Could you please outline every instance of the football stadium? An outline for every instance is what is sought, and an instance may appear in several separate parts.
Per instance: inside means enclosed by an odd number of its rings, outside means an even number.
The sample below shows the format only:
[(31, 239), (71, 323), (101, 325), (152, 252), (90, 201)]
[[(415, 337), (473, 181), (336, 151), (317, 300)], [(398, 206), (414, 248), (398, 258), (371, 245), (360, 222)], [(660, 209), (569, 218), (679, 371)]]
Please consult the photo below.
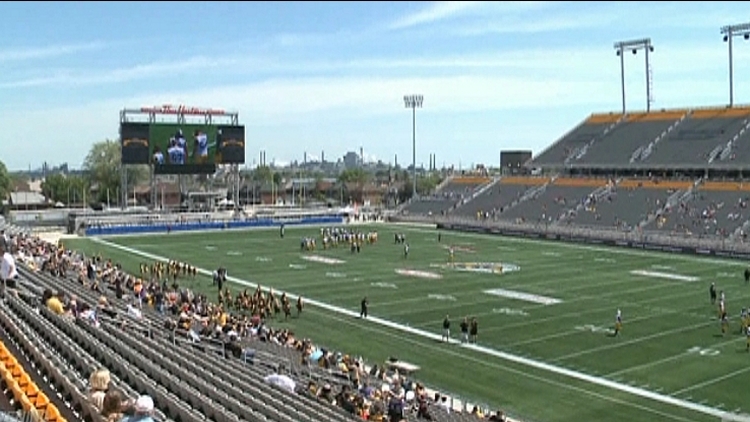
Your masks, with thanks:
[[(750, 422), (747, 384), (750, 377), (750, 211), (750, 105), (685, 104), (680, 108), (650, 108), (630, 111), (625, 108), (623, 67), (623, 111), (589, 110), (536, 155), (527, 149), (501, 151), (500, 165), (474, 164), (468, 169), (438, 168), (431, 154), (429, 169), (416, 167), (416, 109), (422, 107), (422, 95), (403, 97), (411, 118), (414, 154), (412, 168), (389, 164), (365, 169), (363, 149), (329, 165), (331, 174), (303, 178), (298, 162), (286, 169), (267, 162), (264, 149), (251, 170), (246, 164), (246, 126), (237, 111), (179, 105), (144, 106), (120, 109), (118, 139), (101, 143), (87, 158), (104, 164), (86, 169), (107, 177), (73, 186), (74, 175), (55, 179), (44, 163), (43, 175), (23, 183), (40, 185), (39, 203), (25, 202), (17, 181), (7, 190), (0, 176), (5, 217), (0, 218), (0, 421), (67, 422), (414, 422), (422, 420), (444, 422)], [(645, 48), (647, 73), (650, 39), (615, 44), (619, 56)], [(738, 35), (750, 40), (750, 24), (727, 28), (728, 40)]]
[(533, 422), (586, 420), (743, 421), (749, 411), (743, 391), (750, 357), (747, 309), (750, 304), (746, 211), (749, 188), (741, 179), (743, 157), (750, 153), (750, 108), (719, 107), (616, 114), (592, 114), (517, 171), (491, 175), (487, 171), (449, 175), (431, 194), (415, 198), (390, 211), (370, 206), (339, 209), (253, 207), (256, 213), (107, 214), (87, 213), (74, 216), (70, 235), (56, 243), (43, 240), (22, 226), (6, 225), (4, 246), (16, 256), (19, 277), (7, 286), (0, 314), (4, 384), (9, 400), (47, 420), (101, 420), (91, 389), (115, 387), (129, 397), (148, 396), (142, 404), (163, 420), (327, 421), (360, 419), (363, 411), (386, 421), (397, 410), (404, 418), (470, 422), (481, 417)]

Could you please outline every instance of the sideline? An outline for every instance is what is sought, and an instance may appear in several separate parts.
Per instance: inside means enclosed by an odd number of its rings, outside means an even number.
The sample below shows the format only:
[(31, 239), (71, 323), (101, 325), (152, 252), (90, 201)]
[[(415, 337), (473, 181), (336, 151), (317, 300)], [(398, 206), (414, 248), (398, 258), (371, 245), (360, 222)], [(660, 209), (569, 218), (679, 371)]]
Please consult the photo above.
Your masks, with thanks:
[[(750, 422), (750, 416), (739, 419), (737, 414), (700, 404), (653, 392), (645, 389), (624, 384), (558, 366), (553, 365), (474, 344), (463, 344), (452, 338), (449, 344), (454, 344), (472, 351), (491, 356), (507, 361), (560, 375), (652, 400), (722, 419)], [(367, 317), (369, 322), (414, 335), (436, 341), (441, 341), (441, 335), (423, 330), (405, 326), (388, 320), (376, 317)], [(169, 262), (167, 258), (134, 249), (97, 238), (91, 238), (92, 241), (108, 247), (156, 261)], [(306, 304), (334, 313), (358, 319), (360, 313), (310, 299), (304, 299)], [(258, 284), (230, 276), (228, 280), (237, 284), (254, 287)], [(212, 272), (198, 267), (198, 272), (204, 275), (211, 276)], [(291, 293), (285, 292), (291, 300), (296, 300), (297, 296)], [(277, 293), (285, 293), (279, 289)], [(262, 284), (261, 288), (268, 289)]]

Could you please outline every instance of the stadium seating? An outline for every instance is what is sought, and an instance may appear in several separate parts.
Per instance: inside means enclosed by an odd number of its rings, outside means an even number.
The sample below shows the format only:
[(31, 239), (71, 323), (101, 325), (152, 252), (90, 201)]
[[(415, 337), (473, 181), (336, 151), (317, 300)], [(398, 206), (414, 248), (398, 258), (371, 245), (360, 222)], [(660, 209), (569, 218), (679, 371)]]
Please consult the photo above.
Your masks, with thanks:
[(460, 200), (441, 198), (427, 197), (429, 198), (421, 198), (411, 201), (402, 211), (409, 214), (439, 215), (448, 211), (456, 206)]
[[(233, 421), (274, 422), (353, 421), (362, 419), (309, 393), (305, 387), (310, 383), (331, 386), (334, 394), (352, 384), (347, 374), (334, 368), (328, 369), (303, 361), (301, 351), (271, 341), (270, 337), (284, 332), (262, 327), (266, 334), (245, 338), (242, 355), (250, 351), (253, 355), (252, 362), (236, 359), (225, 339), (213, 339), (180, 329), (164, 328), (174, 316), (160, 314), (150, 305), (143, 306), (139, 317), (130, 313), (134, 303), (132, 293), (118, 299), (110, 290), (111, 286), (102, 278), (103, 289), (94, 290), (76, 279), (76, 272), (56, 276), (22, 264), (18, 267), (23, 277), (19, 289), (9, 292), (0, 310), (0, 381), (18, 410), (35, 413), (45, 422), (105, 422), (87, 398), (87, 379), (93, 371), (103, 366), (110, 371), (110, 390), (120, 391), (128, 399), (147, 393), (155, 402), (154, 420), (168, 422), (229, 422)], [(66, 302), (75, 297), (78, 303), (97, 304), (103, 295), (108, 299), (108, 311), (98, 310), (95, 323), (88, 317), (56, 314), (38, 301), (38, 294), (42, 291), (65, 292)], [(447, 412), (437, 403), (429, 408), (433, 421), (466, 422), (475, 421), (476, 417), (467, 413)], [(266, 377), (272, 374), (284, 374), (298, 385), (294, 392), (269, 384)], [(35, 241), (25, 252), (38, 251), (40, 243)], [(416, 415), (409, 412), (407, 420), (416, 421)], [(39, 257), (51, 256), (48, 250)]]
[(707, 181), (700, 185), (693, 194), (677, 205), (667, 210), (663, 217), (656, 220), (657, 229), (668, 231), (673, 234), (703, 237), (704, 236), (715, 236), (726, 238), (730, 236), (743, 226), (750, 216), (747, 209), (750, 192), (750, 185), (733, 182), (727, 182)]
[(452, 178), (442, 187), (436, 192), (440, 195), (464, 195), (469, 194), (483, 185), (489, 183), (492, 179), (488, 177), (461, 176)]
[(614, 126), (622, 117), (622, 115), (616, 114), (604, 114), (600, 115), (592, 115), (585, 121), (580, 124), (533, 159), (533, 163), (537, 165), (552, 165), (565, 163), (579, 154), (583, 154), (588, 146), (593, 142), (604, 136), (605, 132), (609, 128)]
[(684, 111), (670, 111), (666, 112), (641, 113), (628, 114), (623, 122), (617, 125), (606, 135), (594, 142), (581, 157), (574, 161), (578, 164), (620, 165), (630, 163), (634, 155), (653, 142), (661, 135), (667, 132), (671, 127), (675, 127), (685, 115)]
[(575, 210), (578, 206), (585, 203), (590, 195), (607, 184), (606, 180), (593, 180), (560, 178), (549, 183), (530, 198), (519, 202), (498, 216), (499, 218), (507, 220), (535, 222), (553, 224), (567, 215), (571, 210)]
[(476, 218), (486, 214), (495, 215), (504, 212), (505, 208), (509, 206), (514, 202), (522, 198), (523, 194), (531, 189), (541, 187), (551, 180), (545, 177), (531, 177), (509, 176), (500, 179), (498, 183), (488, 189), (470, 201), (455, 210), (455, 215)]
[(640, 224), (656, 217), (661, 210), (666, 206), (668, 199), (674, 195), (679, 195), (691, 187), (692, 183), (688, 181), (665, 181), (661, 182), (649, 180), (626, 179), (619, 182), (613, 190), (578, 212), (573, 219), (575, 223), (583, 226), (604, 227), (626, 231), (629, 231), (639, 226)]
[(747, 125), (750, 114), (750, 109), (740, 113), (733, 109), (716, 109), (698, 110), (689, 114), (685, 120), (661, 140), (657, 144), (643, 162), (661, 165), (706, 165), (719, 158), (727, 143)]
[(479, 190), (493, 181), (490, 177), (468, 176), (457, 176), (446, 180), (437, 190), (434, 195), (419, 198), (410, 202), (402, 211), (409, 214), (441, 215), (450, 211), (459, 205), (465, 200), (469, 199)]

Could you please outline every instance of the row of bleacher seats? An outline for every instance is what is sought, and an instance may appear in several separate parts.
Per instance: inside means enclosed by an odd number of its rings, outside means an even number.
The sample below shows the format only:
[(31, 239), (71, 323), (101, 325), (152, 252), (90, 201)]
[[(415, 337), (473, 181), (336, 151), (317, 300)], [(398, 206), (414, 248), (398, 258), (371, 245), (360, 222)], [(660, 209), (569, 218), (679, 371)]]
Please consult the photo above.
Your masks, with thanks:
[[(122, 392), (126, 397), (151, 396), (155, 405), (154, 420), (172, 422), (239, 421), (290, 422), (323, 421), (343, 422), (359, 419), (352, 414), (313, 395), (304, 387), (313, 382), (324, 388), (326, 383), (334, 394), (352, 389), (352, 381), (341, 372), (304, 363), (298, 350), (273, 343), (268, 336), (247, 337), (237, 342), (206, 337), (191, 331), (170, 328), (176, 315), (164, 315), (148, 304), (138, 310), (133, 294), (117, 298), (104, 278), (93, 284), (83, 284), (76, 267), (54, 275), (41, 265), (27, 267), (19, 265), (23, 277), (17, 290), (8, 292), (4, 306), (0, 306), (0, 326), (9, 338), (2, 341), (14, 345), (34, 363), (33, 367), (62, 398), (48, 394), (49, 400), (27, 380), (18, 384), (29, 398), (29, 403), (22, 405), (24, 410), (37, 409), (42, 418), (50, 422), (72, 420), (103, 422), (102, 417), (87, 396), (87, 378), (102, 365), (110, 371), (110, 390)], [(97, 310), (96, 324), (89, 318), (60, 315), (37, 300), (43, 292), (65, 292), (69, 302), (92, 304)], [(433, 420), (449, 422), (474, 422), (477, 418), (471, 414), (450, 412), (437, 402), (429, 408)], [(289, 376), (299, 388), (293, 392), (268, 385), (271, 374)], [(13, 374), (19, 367), (0, 346), (0, 376), (5, 367)], [(61, 401), (72, 415), (66, 419), (52, 406), (55, 400)], [(26, 238), (30, 245), (24, 257), (29, 258), (28, 250), (38, 251), (43, 242)], [(52, 245), (46, 244), (46, 256), (52, 256), (58, 253)], [(380, 387), (376, 378), (368, 381), (373, 387)], [(415, 420), (416, 416), (408, 412), (407, 420)], [(101, 269), (106, 264), (102, 261), (97, 264)], [(191, 294), (182, 290), (181, 296)]]
[(649, 231), (667, 232), (675, 235), (728, 237), (737, 234), (744, 236), (744, 225), (750, 218), (746, 208), (750, 191), (750, 183), (731, 181), (708, 181), (643, 179), (628, 178), (617, 181), (604, 178), (566, 177), (549, 178), (543, 177), (508, 176), (501, 179), (479, 196), (446, 213), (459, 217), (553, 224), (574, 224), (620, 230), (632, 230), (639, 228)]
[(418, 198), (411, 201), (402, 211), (411, 214), (442, 215), (459, 206), (465, 201), (470, 198), (480, 189), (493, 182), (492, 178), (479, 176), (456, 176), (448, 179), (439, 187), (433, 195)]
[(750, 158), (750, 107), (655, 111), (647, 113), (611, 114), (593, 114), (533, 159), (532, 166), (559, 166), (571, 164), (599, 166), (632, 165), (678, 166), (682, 165), (710, 167), (740, 162)]

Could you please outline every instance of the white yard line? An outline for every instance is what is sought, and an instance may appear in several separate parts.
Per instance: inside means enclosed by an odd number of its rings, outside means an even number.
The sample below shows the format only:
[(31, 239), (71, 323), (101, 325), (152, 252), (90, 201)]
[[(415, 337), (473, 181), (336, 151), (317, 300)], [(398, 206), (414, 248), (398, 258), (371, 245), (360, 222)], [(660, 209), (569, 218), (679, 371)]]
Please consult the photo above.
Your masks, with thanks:
[(651, 335), (645, 336), (622, 342), (609, 344), (608, 345), (589, 349), (569, 354), (552, 359), (552, 362), (558, 362), (565, 360), (603, 351), (610, 350), (650, 340), (700, 328), (710, 325), (717, 325), (719, 321), (710, 321), (702, 323), (686, 326), (671, 330), (662, 331)]
[[(630, 367), (604, 375), (604, 377), (609, 378), (616, 377), (628, 373), (657, 366), (662, 364), (672, 362), (694, 354), (690, 352), (684, 352), (669, 357), (639, 365)], [(714, 345), (705, 346), (711, 349), (719, 349), (731, 344), (739, 342), (740, 340), (744, 340), (744, 338), (734, 338), (734, 339)]]
[(675, 396), (691, 391), (706, 387), (720, 382), (725, 380), (750, 371), (750, 366), (743, 368), (719, 377), (708, 380), (677, 391), (671, 395)]
[[(586, 382), (662, 403), (701, 413), (718, 418), (725, 418), (734, 414), (723, 410), (672, 397), (629, 385), (616, 382), (558, 366), (476, 345), (461, 344), (453, 339), (452, 343), (473, 351), (525, 366)], [(412, 328), (380, 318), (373, 317), (366, 320), (370, 323), (377, 324), (395, 330), (436, 341), (442, 340), (440, 334), (431, 333), (426, 331)], [(167, 258), (147, 253), (92, 237), (92, 241), (108, 247), (153, 260), (168, 261)], [(574, 388), (585, 394), (594, 395), (601, 398), (635, 407), (677, 420), (687, 420), (632, 403), (621, 401), (583, 389), (576, 388), (565, 383), (555, 383), (564, 388)], [(313, 300), (307, 298), (306, 303), (332, 313), (354, 318), (358, 317), (360, 313)], [(233, 277), (228, 277), (229, 281), (251, 287), (257, 284)], [(539, 377), (534, 377), (541, 382), (553, 383), (553, 381)], [(505, 368), (521, 375), (532, 377), (524, 372)], [(211, 275), (211, 271), (203, 269), (197, 270), (205, 275)], [(476, 358), (476, 362), (488, 365), (491, 363)], [(456, 354), (457, 358), (468, 359), (472, 357)], [(290, 299), (295, 300), (296, 296), (290, 293), (286, 293)], [(404, 340), (409, 340), (404, 337), (398, 337)], [(427, 347), (423, 342), (418, 344)]]
[(479, 365), (510, 373), (515, 376), (530, 379), (541, 384), (547, 384), (561, 389), (570, 390), (585, 396), (593, 397), (607, 402), (614, 403), (639, 410), (672, 420), (684, 422), (694, 422), (693, 419), (689, 419), (635, 403), (630, 402), (580, 387), (536, 375), (495, 362), (490, 361), (462, 353), (457, 349), (449, 347), (443, 347), (427, 342), (421, 342), (383, 329), (373, 324), (363, 324), (362, 320), (345, 318), (323, 313), (318, 311), (321, 315), (361, 330), (371, 331), (380, 335), (397, 339), (401, 342), (409, 343), (429, 350), (435, 353), (441, 353), (460, 360), (467, 360)]
[[(518, 328), (543, 322), (565, 318), (573, 316), (579, 316), (611, 310), (614, 313), (618, 306), (623, 307), (630, 306), (649, 309), (642, 304), (693, 295), (695, 293), (691, 291), (672, 295), (660, 296), (642, 301), (637, 304), (623, 304), (617, 305), (611, 304), (596, 308), (589, 308), (584, 311), (577, 310), (531, 321), (508, 324), (502, 324), (483, 328), (482, 332), (502, 331), (511, 328)], [(572, 300), (565, 301), (563, 305), (590, 300), (600, 301), (616, 296), (634, 293), (640, 293), (661, 288), (657, 285), (653, 285), (648, 287), (628, 290), (603, 295), (596, 297), (586, 296), (582, 296)], [(442, 319), (411, 325), (414, 327), (425, 327), (439, 325), (442, 321)], [(532, 310), (546, 307), (548, 305), (534, 305), (517, 308), (527, 312)], [(481, 316), (494, 315), (494, 312), (484, 312), (471, 315), (477, 317)], [(480, 303), (484, 303), (482, 302), (474, 302), (471, 304)], [(465, 305), (458, 304), (456, 307)]]
[[(523, 341), (509, 344), (506, 346), (509, 348), (542, 342), (552, 339), (581, 334), (590, 334), (590, 332), (578, 330), (574, 329), (560, 332), (554, 334), (538, 337)], [(648, 320), (669, 314), (672, 312), (654, 312), (654, 313), (634, 318), (628, 319), (628, 323), (632, 323), (644, 320)]]

